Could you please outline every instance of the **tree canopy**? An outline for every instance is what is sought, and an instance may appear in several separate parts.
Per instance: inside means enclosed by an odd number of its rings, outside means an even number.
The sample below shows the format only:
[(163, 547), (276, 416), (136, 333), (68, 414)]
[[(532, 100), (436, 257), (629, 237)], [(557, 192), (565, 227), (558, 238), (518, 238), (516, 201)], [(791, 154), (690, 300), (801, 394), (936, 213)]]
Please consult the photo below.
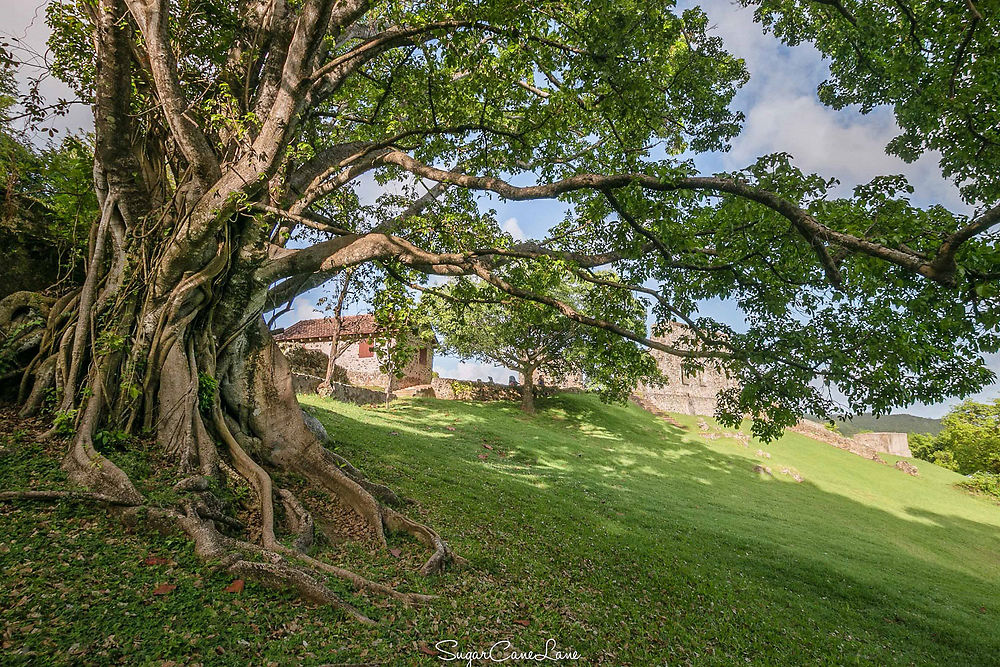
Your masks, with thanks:
[[(586, 386), (600, 392), (607, 399), (625, 400), (640, 381), (659, 382), (660, 376), (654, 360), (636, 343), (608, 331), (568, 320), (551, 307), (529, 300), (517, 299), (481, 280), (462, 279), (422, 298), (426, 318), (442, 337), (442, 352), (502, 365), (517, 371), (521, 374), (522, 409), (530, 413), (534, 408), (534, 389), (536, 374), (555, 382), (574, 374), (586, 379)], [(582, 312), (599, 310), (606, 320), (620, 327), (645, 334), (646, 307), (634, 297), (606, 284), (567, 280), (557, 271), (534, 271), (526, 276), (523, 267), (508, 267), (509, 280), (530, 287), (533, 292), (557, 299)], [(614, 284), (614, 276), (598, 276), (594, 280)]]
[[(997, 30), (985, 10), (955, 5), (944, 22), (932, 20), (936, 3), (758, 2), (758, 18), (789, 43), (812, 39), (831, 60), (832, 79), (819, 90), (824, 101), (835, 106), (893, 104), (905, 133), (888, 148), (910, 160), (926, 149), (942, 150), (944, 170), (983, 211), (973, 217), (909, 204), (912, 189), (901, 176), (885, 175), (840, 198), (827, 177), (799, 172), (786, 154), (766, 155), (739, 172), (699, 176), (681, 152), (724, 149), (743, 119), (729, 104), (747, 75), (742, 62), (727, 53), (700, 8), (677, 11), (672, 2), (587, 4), (586, 8), (556, 3), (480, 2), (285, 4), (212, 2), (195, 5), (136, 0), (119, 7), (132, 27), (122, 47), (141, 39), (143, 50), (130, 69), (136, 88), (129, 102), (142, 134), (161, 146), (155, 159), (195, 190), (184, 248), (214, 233), (223, 220), (242, 211), (270, 224), (268, 259), (255, 270), (258, 280), (277, 283), (271, 298), (286, 300), (356, 262), (387, 262), (425, 273), (478, 275), (514, 297), (533, 298), (493, 273), (512, 257), (564, 261), (576, 268), (610, 265), (629, 286), (655, 285), (651, 297), (657, 319), (696, 318), (699, 300), (724, 297), (738, 304), (751, 328), (744, 333), (703, 317), (694, 323), (704, 332), (702, 355), (725, 358), (746, 389), (724, 407), (729, 415), (754, 414), (759, 434), (771, 434), (803, 412), (828, 414), (837, 407), (810, 383), (817, 378), (847, 395), (846, 411), (875, 410), (969, 392), (992, 379), (979, 354), (996, 348), (998, 251), (991, 230), (1000, 217), (993, 188), (995, 123), (971, 111), (991, 88)], [(53, 4), (55, 70), (87, 100), (100, 101), (98, 66), (85, 43), (100, 13), (84, 2)], [(543, 243), (513, 243), (477, 204), (477, 189), (510, 199), (561, 198), (572, 210)], [(360, 194), (367, 175), (386, 189), (373, 203)], [(591, 327), (602, 325), (600, 313), (562, 313)], [(167, 202), (172, 188), (159, 178), (156, 201)], [(531, 185), (511, 185), (513, 174), (523, 174)]]

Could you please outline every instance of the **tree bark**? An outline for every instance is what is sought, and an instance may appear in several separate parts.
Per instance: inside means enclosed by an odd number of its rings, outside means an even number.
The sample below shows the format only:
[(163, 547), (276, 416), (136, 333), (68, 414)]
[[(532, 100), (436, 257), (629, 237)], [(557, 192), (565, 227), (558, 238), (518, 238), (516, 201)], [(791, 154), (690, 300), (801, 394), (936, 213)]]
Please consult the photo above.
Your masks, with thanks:
[(534, 386), (535, 388), (534, 377), (535, 367), (528, 366), (521, 369), (523, 380), (521, 390), (521, 410), (527, 414), (533, 414), (535, 411), (534, 398)]

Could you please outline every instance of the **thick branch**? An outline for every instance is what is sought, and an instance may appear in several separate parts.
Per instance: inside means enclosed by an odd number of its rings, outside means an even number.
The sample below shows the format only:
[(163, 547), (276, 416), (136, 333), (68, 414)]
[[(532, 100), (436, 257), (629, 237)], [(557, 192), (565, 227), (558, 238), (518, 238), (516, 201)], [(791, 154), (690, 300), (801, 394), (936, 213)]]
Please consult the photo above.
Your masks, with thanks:
[(686, 177), (666, 181), (643, 173), (627, 173), (612, 175), (603, 175), (590, 173), (580, 174), (546, 184), (519, 187), (495, 177), (476, 176), (442, 170), (419, 162), (401, 151), (391, 151), (381, 158), (382, 162), (396, 165), (411, 173), (434, 181), (448, 183), (472, 189), (493, 191), (507, 199), (518, 201), (551, 198), (567, 193), (586, 189), (605, 191), (621, 188), (634, 184), (652, 191), (668, 192), (685, 190), (728, 194), (761, 204), (786, 218), (815, 248), (829, 274), (832, 263), (821, 242), (835, 243), (855, 252), (878, 258), (947, 285), (953, 285), (953, 275), (939, 270), (935, 264), (912, 252), (890, 247), (846, 233), (834, 230), (820, 223), (806, 210), (778, 195), (735, 180), (718, 177)]
[(220, 167), (207, 139), (197, 124), (188, 114), (189, 106), (177, 77), (177, 62), (169, 43), (168, 27), (170, 18), (168, 1), (164, 0), (125, 0), (139, 27), (146, 42), (146, 48), (159, 100), (172, 134), (185, 158), (192, 166), (200, 181), (206, 185), (216, 181), (220, 175)]

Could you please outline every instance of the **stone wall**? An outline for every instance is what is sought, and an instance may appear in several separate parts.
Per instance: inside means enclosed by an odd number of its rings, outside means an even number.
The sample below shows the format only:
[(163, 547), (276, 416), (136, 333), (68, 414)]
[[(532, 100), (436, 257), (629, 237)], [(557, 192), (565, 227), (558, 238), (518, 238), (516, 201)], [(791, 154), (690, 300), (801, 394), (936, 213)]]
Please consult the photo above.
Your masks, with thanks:
[[(320, 389), (319, 395), (341, 401), (361, 405), (384, 404), (386, 397), (385, 392), (340, 383), (333, 382), (329, 386), (325, 386)], [(389, 398), (391, 400), (396, 398), (394, 394), (390, 394)]]
[[(510, 401), (519, 402), (521, 398), (520, 387), (496, 383), (470, 381), (436, 377), (424, 385), (411, 385), (424, 388), (413, 395), (431, 397), (446, 400), (459, 400), (488, 402), (495, 401)], [(329, 387), (320, 387), (324, 378), (293, 372), (293, 390), (298, 394), (317, 394), (337, 400), (361, 405), (380, 404), (386, 400), (384, 391), (335, 382), (331, 383)], [(536, 387), (535, 398), (552, 396), (558, 391), (566, 391), (568, 388)], [(397, 398), (397, 394), (391, 393), (390, 400)]]
[[(385, 392), (336, 382), (332, 382), (329, 386), (319, 387), (323, 382), (323, 378), (303, 374), (293, 373), (293, 389), (296, 394), (315, 394), (341, 401), (360, 405), (383, 404), (385, 400)], [(395, 399), (395, 394), (390, 394), (390, 400)]]
[[(468, 381), (449, 378), (433, 378), (430, 384), (436, 398), (446, 400), (493, 401), (521, 401), (521, 387), (497, 383)], [(552, 387), (536, 387), (535, 398), (551, 396), (557, 389)]]
[[(713, 415), (716, 409), (718, 393), (725, 389), (738, 387), (738, 383), (732, 379), (722, 370), (716, 368), (707, 360), (705, 370), (692, 375), (683, 371), (680, 357), (658, 350), (650, 350), (667, 382), (664, 386), (651, 386), (641, 382), (635, 393), (645, 401), (661, 411), (693, 415)], [(672, 323), (668, 332), (661, 336), (653, 336), (652, 340), (679, 347), (683, 345), (678, 339), (690, 335), (690, 329), (684, 325)]]
[(279, 343), (279, 347), (282, 351), (293, 372), (312, 376), (325, 377), (329, 356), (321, 350), (313, 349), (302, 345)]
[[(542, 383), (546, 386), (553, 386), (562, 388), (577, 389), (585, 389), (585, 380), (582, 373), (576, 372), (567, 374), (561, 377), (553, 377), (536, 369), (534, 376), (536, 387)], [(523, 382), (523, 376), (519, 379)]]
[(908, 445), (908, 436), (906, 433), (892, 432), (876, 432), (874, 433), (859, 433), (854, 436), (854, 440), (865, 444), (878, 451), (900, 456), (912, 457), (911, 451)]
[(316, 394), (319, 384), (323, 383), (323, 378), (296, 372), (293, 369), (292, 380), (292, 384), (294, 393), (299, 394)]

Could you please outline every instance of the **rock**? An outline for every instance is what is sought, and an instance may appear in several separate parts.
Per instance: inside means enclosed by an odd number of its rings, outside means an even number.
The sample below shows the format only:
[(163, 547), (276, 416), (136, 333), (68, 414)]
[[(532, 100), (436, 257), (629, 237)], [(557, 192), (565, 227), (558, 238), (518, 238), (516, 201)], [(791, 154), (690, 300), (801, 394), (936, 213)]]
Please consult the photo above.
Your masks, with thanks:
[(794, 481), (798, 483), (803, 482), (804, 478), (794, 469), (786, 467), (781, 467), (781, 473), (787, 475), (791, 476)]
[(321, 443), (325, 444), (329, 441), (329, 436), (321, 422), (315, 417), (304, 410), (301, 410), (305, 424), (310, 431)]
[(753, 467), (753, 471), (759, 473), (763, 474), (772, 475), (771, 469), (769, 467), (758, 464)]
[(900, 470), (912, 476), (918, 476), (919, 472), (916, 466), (905, 460), (900, 460), (895, 463), (895, 468)]
[(765, 458), (770, 459), (771, 457), (770, 453), (766, 452), (761, 449), (756, 450), (756, 455), (762, 458)]

